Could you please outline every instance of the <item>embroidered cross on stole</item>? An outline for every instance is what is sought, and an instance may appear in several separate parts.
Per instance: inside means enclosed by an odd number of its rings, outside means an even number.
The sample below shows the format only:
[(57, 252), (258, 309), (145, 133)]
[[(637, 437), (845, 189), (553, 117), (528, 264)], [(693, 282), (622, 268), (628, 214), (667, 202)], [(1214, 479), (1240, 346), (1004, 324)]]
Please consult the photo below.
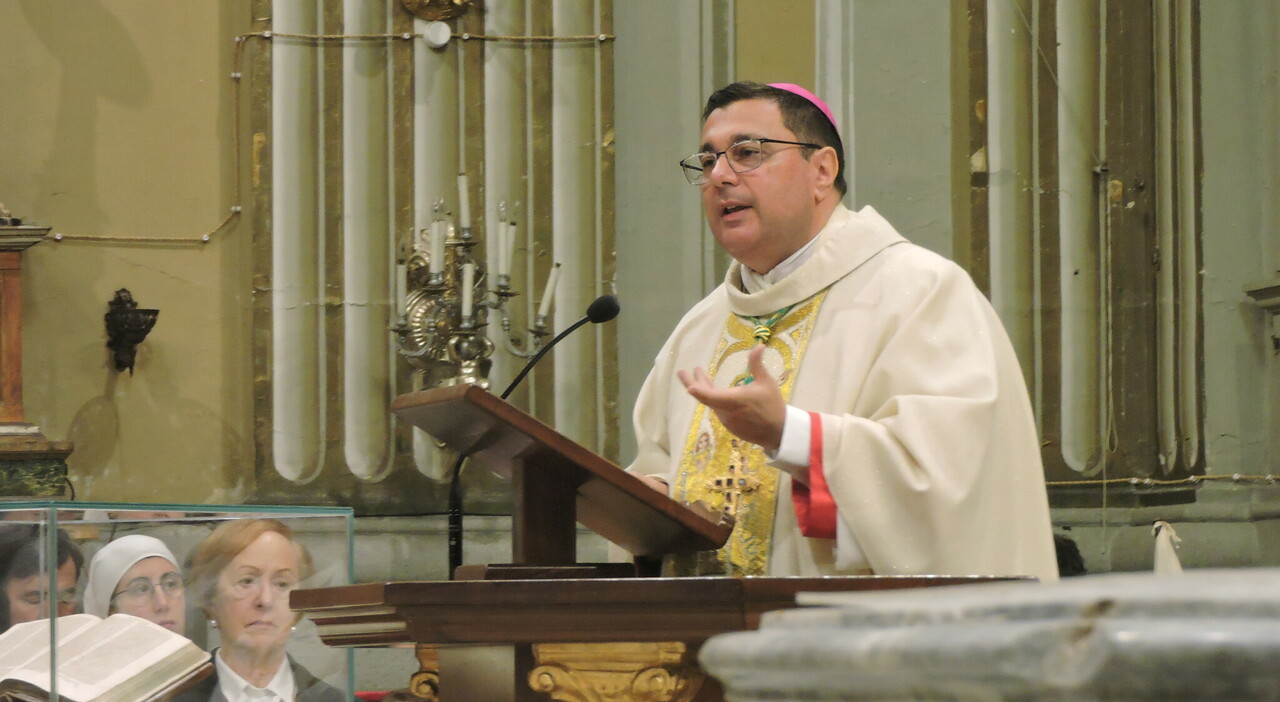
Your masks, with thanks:
[[(767, 573), (780, 471), (766, 464), (768, 459), (760, 447), (746, 442), (729, 433), (707, 407), (698, 403), (685, 445), (672, 496), (687, 503), (700, 502), (734, 517), (737, 522), (728, 542), (715, 555), (716, 564), (710, 569), (688, 558), (673, 558), (668, 565), (673, 575), (706, 574), (707, 570), (738, 575), (761, 575)], [(817, 313), (825, 296), (825, 291), (765, 319), (730, 317), (707, 366), (713, 379), (728, 378), (717, 386), (751, 383), (747, 360), (749, 352), (763, 339), (766, 346), (764, 365), (777, 381), (784, 398), (789, 401), (799, 363), (807, 346)]]

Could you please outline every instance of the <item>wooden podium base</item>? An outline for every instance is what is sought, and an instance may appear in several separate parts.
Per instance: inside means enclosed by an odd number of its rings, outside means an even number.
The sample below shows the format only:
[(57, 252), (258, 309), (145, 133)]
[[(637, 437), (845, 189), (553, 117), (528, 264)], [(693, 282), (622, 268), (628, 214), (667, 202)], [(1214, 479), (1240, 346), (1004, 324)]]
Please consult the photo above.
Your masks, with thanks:
[(699, 699), (721, 699), (718, 693), (712, 698), (698, 697), (708, 678), (696, 662), (696, 650), (681, 642), (625, 642), (596, 644), (541, 644), (532, 646), (536, 667), (527, 675), (530, 689), (547, 695), (550, 699), (577, 702), (692, 702)]
[[(479, 699), (536, 702), (552, 700), (563, 702), (723, 702), (722, 688), (697, 665), (697, 647), (674, 641), (572, 644), (560, 643), (509, 646), (442, 647), (420, 643), (415, 650), (421, 669), (411, 677), (409, 691), (432, 702)], [(528, 671), (513, 678), (496, 672), (510, 668)], [(521, 667), (518, 660), (531, 657), (531, 662)], [(442, 678), (442, 666), (451, 672)]]
[(489, 701), (544, 702), (551, 700), (609, 702), (633, 699), (678, 702), (708, 702), (721, 699), (720, 688), (696, 666), (696, 654), (703, 642), (719, 633), (756, 629), (765, 612), (795, 607), (796, 592), (847, 592), (942, 586), (999, 580), (1003, 578), (926, 576), (825, 577), (508, 579), (375, 583), (293, 591), (290, 597), (291, 609), (308, 614), (325, 644), (340, 646), (416, 645), (420, 668), (409, 683), (415, 694), (448, 702)]

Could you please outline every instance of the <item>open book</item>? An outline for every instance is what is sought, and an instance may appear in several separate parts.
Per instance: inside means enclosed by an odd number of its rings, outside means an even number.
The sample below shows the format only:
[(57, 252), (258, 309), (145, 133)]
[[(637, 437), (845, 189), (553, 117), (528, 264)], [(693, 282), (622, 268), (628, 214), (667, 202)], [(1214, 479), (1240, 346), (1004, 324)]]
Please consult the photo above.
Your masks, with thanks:
[[(213, 672), (211, 655), (186, 638), (149, 621), (126, 614), (114, 614), (104, 620), (88, 613), (60, 617), (57, 621), (57, 692), (60, 698), (73, 702), (136, 702), (165, 700)], [(43, 702), (50, 699), (51, 669), (49, 619), (15, 625), (0, 637), (0, 702)]]

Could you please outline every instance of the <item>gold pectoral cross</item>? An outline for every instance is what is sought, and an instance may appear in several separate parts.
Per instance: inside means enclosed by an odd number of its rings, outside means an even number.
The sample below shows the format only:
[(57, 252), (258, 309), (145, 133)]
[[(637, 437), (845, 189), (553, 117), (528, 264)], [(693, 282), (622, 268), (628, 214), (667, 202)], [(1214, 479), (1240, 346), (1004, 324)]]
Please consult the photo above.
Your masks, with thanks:
[[(737, 517), (747, 495), (759, 490), (762, 485), (761, 481), (743, 471), (743, 457), (740, 451), (734, 450), (727, 468), (727, 474), (707, 481), (706, 488), (710, 493), (722, 495), (724, 500), (722, 511), (733, 518)], [(735, 449), (738, 442), (734, 441)]]

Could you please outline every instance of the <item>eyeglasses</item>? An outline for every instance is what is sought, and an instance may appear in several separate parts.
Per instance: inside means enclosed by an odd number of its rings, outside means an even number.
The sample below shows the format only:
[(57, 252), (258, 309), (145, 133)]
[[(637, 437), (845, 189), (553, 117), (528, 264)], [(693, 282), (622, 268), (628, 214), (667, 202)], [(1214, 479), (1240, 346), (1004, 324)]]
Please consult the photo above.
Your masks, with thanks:
[(151, 598), (157, 589), (162, 590), (167, 597), (176, 597), (184, 592), (185, 585), (181, 577), (175, 573), (170, 573), (161, 577), (158, 582), (154, 582), (147, 578), (143, 577), (136, 578), (130, 582), (123, 588), (112, 595), (112, 601), (121, 597), (135, 601)]
[(735, 173), (742, 174), (760, 168), (767, 154), (761, 145), (771, 143), (798, 146), (810, 149), (819, 149), (823, 147), (819, 144), (763, 138), (740, 141), (730, 146), (726, 150), (717, 152), (707, 151), (693, 154), (680, 161), (683, 173), (691, 185), (702, 185), (710, 182), (710, 175), (721, 155), (725, 156), (730, 167)]
[[(47, 592), (33, 591), (21, 595), (20, 598), (25, 604), (32, 606), (43, 606), (47, 598)], [(68, 590), (59, 591), (56, 596), (57, 603), (64, 605), (75, 605), (78, 597), (76, 590), (73, 588)]]

